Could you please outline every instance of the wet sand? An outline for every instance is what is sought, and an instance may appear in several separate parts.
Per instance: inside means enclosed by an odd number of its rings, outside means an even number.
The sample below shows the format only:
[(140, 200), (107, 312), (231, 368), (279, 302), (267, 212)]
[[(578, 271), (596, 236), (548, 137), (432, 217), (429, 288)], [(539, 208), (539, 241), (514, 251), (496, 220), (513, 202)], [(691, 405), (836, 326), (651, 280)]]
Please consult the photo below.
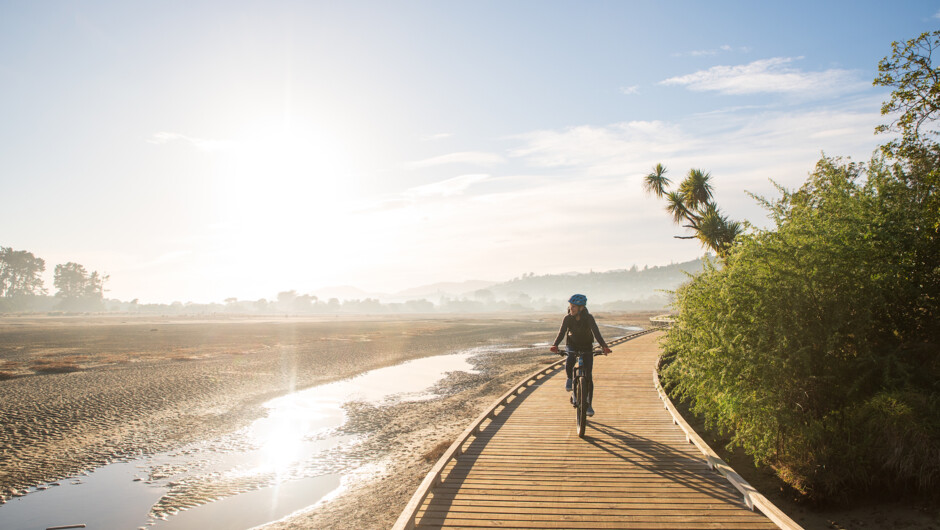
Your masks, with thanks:
[[(25, 493), (29, 487), (52, 483), (119, 460), (158, 453), (232, 432), (265, 415), (261, 404), (280, 395), (414, 359), (496, 344), (547, 344), (557, 331), (558, 315), (506, 315), (406, 317), (218, 318), (163, 318), (124, 316), (64, 317), (0, 317), (0, 473), (0, 503)], [(382, 527), (394, 520), (416, 485), (400, 477), (423, 474), (428, 462), (423, 456), (429, 448), (453, 438), (476, 413), (515, 380), (546, 358), (543, 347), (498, 357), (482, 356), (479, 373), (454, 375), (441, 384), (442, 399), (382, 407), (351, 404), (344, 429), (348, 434), (372, 433), (360, 451), (378, 463), (379, 475), (360, 476), (364, 491), (389, 490), (375, 505), (383, 509), (356, 508), (356, 515), (338, 508), (360, 491), (351, 483), (332, 502), (321, 505), (332, 526)], [(619, 330), (604, 328), (606, 336), (616, 336)]]

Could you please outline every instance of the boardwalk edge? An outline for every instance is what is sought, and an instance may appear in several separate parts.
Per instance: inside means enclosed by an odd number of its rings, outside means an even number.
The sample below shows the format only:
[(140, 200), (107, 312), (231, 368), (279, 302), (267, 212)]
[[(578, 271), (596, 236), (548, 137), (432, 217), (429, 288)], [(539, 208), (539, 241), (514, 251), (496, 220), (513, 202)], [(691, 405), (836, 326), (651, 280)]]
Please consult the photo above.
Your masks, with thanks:
[[(471, 436), (478, 434), (480, 425), (486, 420), (494, 416), (497, 408), (506, 404), (509, 399), (534, 381), (549, 374), (561, 366), (565, 359), (561, 359), (526, 376), (498, 399), (472, 422), (444, 453), (427, 474), (393, 526), (391, 530), (414, 530), (417, 513), (433, 488), (440, 483), (443, 471), (448, 463), (453, 459), (459, 456), (463, 445)], [(609, 342), (610, 347), (654, 331), (658, 328), (651, 328), (618, 338)]]
[(678, 411), (662, 387), (658, 374), (661, 363), (661, 358), (659, 358), (653, 370), (653, 379), (654, 385), (665, 407), (671, 414), (674, 422), (684, 433), (688, 442), (696, 446), (705, 457), (709, 466), (723, 476), (743, 495), (744, 501), (748, 508), (752, 510), (757, 509), (780, 528), (786, 530), (805, 530), (794, 521), (768, 499), (754, 488), (729, 465), (715, 453), (705, 441), (695, 432)]

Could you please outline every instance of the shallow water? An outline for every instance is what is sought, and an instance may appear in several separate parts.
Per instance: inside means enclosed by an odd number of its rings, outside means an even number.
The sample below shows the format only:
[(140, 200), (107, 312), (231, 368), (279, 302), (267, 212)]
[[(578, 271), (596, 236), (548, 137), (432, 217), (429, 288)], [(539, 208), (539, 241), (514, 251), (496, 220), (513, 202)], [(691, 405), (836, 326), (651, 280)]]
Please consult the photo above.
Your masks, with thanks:
[(605, 324), (600, 324), (599, 322), (599, 327), (607, 327), (627, 331), (640, 331), (644, 329), (644, 328), (637, 326), (627, 325)]
[(350, 402), (366, 402), (376, 406), (435, 398), (434, 388), (450, 372), (475, 372), (469, 358), (484, 353), (512, 350), (493, 347), (468, 350), (460, 353), (425, 358), (367, 372), (356, 377), (295, 392), (266, 402), (267, 414), (244, 429), (221, 438), (130, 461), (112, 463), (87, 474), (59, 481), (57, 486), (35, 488), (26, 496), (12, 499), (0, 507), (0, 528), (12, 530), (84, 523), (90, 528), (128, 528), (151, 527), (156, 529), (249, 528), (278, 519), (312, 505), (338, 491), (344, 479), (373, 465), (368, 456), (356, 452), (363, 438), (338, 433), (346, 420), (344, 408)]

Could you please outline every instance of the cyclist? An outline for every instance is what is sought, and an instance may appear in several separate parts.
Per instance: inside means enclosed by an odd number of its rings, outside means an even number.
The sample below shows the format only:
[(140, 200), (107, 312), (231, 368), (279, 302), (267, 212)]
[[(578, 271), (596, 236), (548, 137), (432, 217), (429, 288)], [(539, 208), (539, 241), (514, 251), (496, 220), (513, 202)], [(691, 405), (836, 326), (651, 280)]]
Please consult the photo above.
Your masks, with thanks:
[(568, 314), (565, 316), (558, 334), (550, 349), (554, 353), (558, 353), (558, 345), (567, 333), (566, 346), (567, 354), (566, 371), (567, 379), (565, 389), (570, 393), (572, 385), (572, 374), (577, 352), (586, 352), (583, 356), (583, 366), (585, 377), (588, 406), (586, 416), (594, 416), (594, 411), (592, 407), (593, 383), (592, 375), (593, 363), (593, 345), (595, 337), (601, 346), (604, 355), (612, 353), (601, 335), (594, 317), (589, 313), (586, 307), (587, 299), (585, 295), (575, 294), (569, 300)]

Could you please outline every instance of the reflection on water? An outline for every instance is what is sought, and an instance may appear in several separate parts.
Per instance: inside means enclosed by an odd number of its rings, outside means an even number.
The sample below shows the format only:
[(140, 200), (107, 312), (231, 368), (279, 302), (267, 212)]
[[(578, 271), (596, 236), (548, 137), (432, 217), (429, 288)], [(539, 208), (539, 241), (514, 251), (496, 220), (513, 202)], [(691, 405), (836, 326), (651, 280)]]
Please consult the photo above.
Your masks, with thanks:
[(497, 348), (479, 348), (456, 354), (430, 357), (368, 372), (350, 379), (314, 387), (265, 402), (267, 414), (247, 428), (224, 437), (134, 461), (113, 463), (82, 476), (61, 481), (58, 486), (13, 499), (0, 508), (0, 529), (41, 528), (84, 522), (90, 528), (135, 528), (147, 525), (158, 529), (247, 528), (272, 521), (316, 503), (340, 488), (343, 478), (370, 468), (369, 458), (354, 451), (363, 439), (338, 432), (345, 422), (344, 404), (360, 400), (377, 406), (434, 398), (433, 387), (451, 371), (474, 372), (468, 359), (477, 354), (504, 350)]

